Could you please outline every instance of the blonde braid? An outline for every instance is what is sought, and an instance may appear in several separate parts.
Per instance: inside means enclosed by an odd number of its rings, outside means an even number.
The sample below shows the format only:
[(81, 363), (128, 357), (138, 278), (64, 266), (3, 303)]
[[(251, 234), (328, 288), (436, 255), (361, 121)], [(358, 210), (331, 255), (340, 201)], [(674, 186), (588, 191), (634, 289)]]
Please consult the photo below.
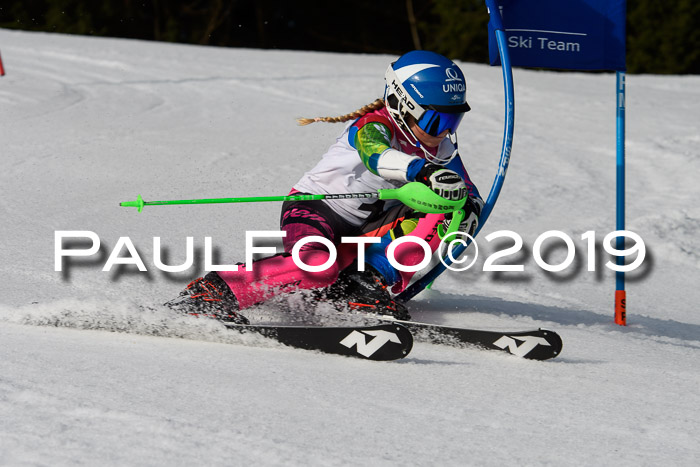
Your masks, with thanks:
[(371, 103), (353, 112), (341, 116), (333, 117), (300, 118), (297, 119), (297, 123), (302, 126), (321, 121), (331, 123), (335, 123), (344, 122), (358, 118), (368, 113), (382, 108), (385, 106), (383, 98), (379, 98)]

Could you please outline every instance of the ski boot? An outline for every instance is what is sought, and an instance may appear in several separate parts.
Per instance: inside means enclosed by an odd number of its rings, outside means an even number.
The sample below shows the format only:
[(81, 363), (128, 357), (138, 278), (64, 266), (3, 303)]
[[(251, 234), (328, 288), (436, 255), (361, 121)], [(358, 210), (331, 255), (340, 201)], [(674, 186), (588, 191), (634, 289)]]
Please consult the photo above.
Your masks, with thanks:
[(176, 311), (186, 314), (197, 316), (202, 316), (217, 319), (223, 322), (238, 324), (250, 324), (249, 320), (238, 312), (239, 308), (238, 301), (228, 286), (215, 271), (193, 281), (182, 291), (178, 297), (163, 304)]
[(341, 272), (336, 282), (325, 290), (325, 295), (330, 299), (346, 305), (351, 309), (381, 315), (388, 315), (400, 320), (407, 320), (411, 319), (406, 307), (402, 304), (393, 300), (384, 277), (372, 267), (366, 264), (366, 271), (358, 271), (353, 267), (347, 268)]

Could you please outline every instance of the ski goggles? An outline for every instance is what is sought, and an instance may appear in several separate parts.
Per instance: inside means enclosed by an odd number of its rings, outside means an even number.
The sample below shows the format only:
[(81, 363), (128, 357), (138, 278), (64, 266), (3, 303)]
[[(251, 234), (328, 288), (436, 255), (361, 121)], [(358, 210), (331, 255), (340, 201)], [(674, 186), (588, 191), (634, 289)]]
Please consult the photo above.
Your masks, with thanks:
[(435, 137), (441, 134), (447, 129), (450, 133), (455, 133), (463, 117), (465, 112), (452, 113), (444, 112), (428, 108), (430, 109), (425, 110), (417, 122), (418, 127), (431, 136)]

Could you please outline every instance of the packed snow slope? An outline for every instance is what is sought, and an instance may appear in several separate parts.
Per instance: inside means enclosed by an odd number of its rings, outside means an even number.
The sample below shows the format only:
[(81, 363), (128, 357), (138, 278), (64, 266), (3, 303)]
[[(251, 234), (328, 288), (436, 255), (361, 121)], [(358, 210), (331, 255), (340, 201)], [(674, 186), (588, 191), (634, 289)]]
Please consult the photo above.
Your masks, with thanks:
[[(246, 230), (278, 230), (279, 203), (146, 207), (142, 213), (118, 205), (142, 195), (145, 200), (284, 195), (342, 131), (342, 125), (296, 126), (295, 117), (345, 114), (382, 95), (384, 70), (394, 56), (226, 49), (0, 30), (0, 50), (7, 74), (0, 79), (1, 294), (0, 303), (0, 465), (494, 465), (515, 464), (590, 465), (699, 465), (700, 320), (696, 309), (700, 299), (700, 133), (700, 77), (629, 76), (627, 110), (627, 228), (642, 236), (648, 253), (640, 268), (627, 276), (629, 327), (612, 324), (614, 279), (601, 241), (615, 226), (615, 76), (515, 70), (516, 128), (510, 169), (499, 201), (480, 236), (478, 261), (468, 272), (446, 274), (408, 305), (415, 319), (503, 331), (542, 327), (558, 331), (565, 342), (562, 356), (550, 362), (533, 362), (506, 355), (420, 343), (401, 362), (377, 363), (283, 348), (259, 338), (233, 336), (215, 322), (171, 315), (159, 308), (143, 311), (138, 305), (156, 305), (176, 295), (203, 268), (204, 237), (212, 237), (217, 263), (243, 261)], [(504, 107), (500, 69), (461, 62), (468, 81), (470, 111), (459, 130), (460, 147), (474, 181), (487, 196), (500, 158)], [(574, 263), (562, 272), (546, 272), (534, 261), (536, 238), (552, 229), (568, 234), (576, 245)], [(55, 231), (92, 231), (102, 240), (97, 255), (64, 259), (60, 273), (54, 265)], [(247, 311), (251, 320), (321, 321), (292, 298)], [(483, 272), (485, 258), (512, 245), (506, 237), (487, 243), (484, 236), (505, 229), (521, 235), (524, 247), (496, 264), (524, 264), (524, 272)], [(142, 273), (132, 264), (101, 271), (121, 237), (129, 237), (148, 270)], [(196, 264), (184, 273), (164, 273), (154, 266), (154, 237), (160, 237), (164, 263), (181, 264), (186, 260), (186, 237), (194, 237)], [(552, 265), (564, 261), (564, 241), (549, 239), (541, 255)], [(595, 271), (589, 271), (588, 231), (595, 231)], [(67, 248), (88, 248), (89, 242), (75, 240)]]

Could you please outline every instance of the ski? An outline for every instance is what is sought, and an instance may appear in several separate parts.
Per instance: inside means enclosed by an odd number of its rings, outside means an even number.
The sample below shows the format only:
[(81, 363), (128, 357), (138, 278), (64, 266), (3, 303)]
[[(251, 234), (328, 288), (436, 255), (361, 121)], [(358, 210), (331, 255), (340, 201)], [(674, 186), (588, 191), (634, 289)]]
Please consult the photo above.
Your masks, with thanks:
[(330, 327), (312, 326), (254, 325), (224, 323), (227, 328), (243, 333), (256, 333), (275, 340), (285, 345), (296, 348), (378, 361), (385, 361), (401, 359), (409, 354), (413, 345), (413, 337), (410, 331), (400, 323), (389, 323), (371, 326)]
[(563, 344), (559, 335), (554, 331), (539, 329), (528, 331), (508, 332), (480, 330), (409, 321), (389, 320), (393, 323), (398, 323), (410, 330), (417, 341), (455, 346), (472, 346), (484, 349), (506, 352), (523, 358), (539, 360), (545, 360), (553, 358), (560, 354)]

